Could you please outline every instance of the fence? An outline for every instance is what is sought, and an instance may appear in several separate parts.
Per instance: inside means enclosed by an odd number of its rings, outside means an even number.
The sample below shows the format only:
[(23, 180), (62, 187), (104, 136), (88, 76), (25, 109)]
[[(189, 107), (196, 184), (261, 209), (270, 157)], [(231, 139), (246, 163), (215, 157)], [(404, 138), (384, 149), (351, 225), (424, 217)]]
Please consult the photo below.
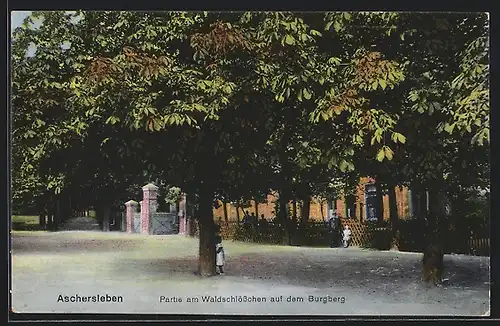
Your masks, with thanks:
[(471, 250), (470, 254), (472, 254), (480, 256), (490, 256), (490, 239), (488, 238), (472, 238), (468, 240), (468, 246)]
[[(180, 212), (166, 213), (157, 212), (157, 187), (151, 183), (143, 187), (143, 199), (140, 204), (140, 213), (136, 212), (139, 204), (131, 199), (126, 204), (126, 232), (149, 234), (174, 234), (178, 233), (197, 236), (199, 232), (197, 222), (186, 215), (187, 207), (185, 193), (180, 204)], [(219, 228), (222, 238), (228, 240), (248, 241), (266, 243), (282, 243), (285, 236), (284, 226), (272, 221), (260, 220), (250, 224), (242, 224), (236, 221), (219, 221)], [(341, 228), (348, 225), (351, 230), (351, 244), (355, 246), (385, 250), (389, 249), (392, 241), (392, 233), (390, 227), (379, 225), (375, 222), (360, 221), (356, 219), (340, 218)], [(451, 228), (442, 232), (441, 237), (445, 253), (457, 253), (490, 256), (490, 239), (487, 231), (488, 227), (476, 225), (477, 230), (465, 236)], [(328, 246), (332, 237), (325, 222), (310, 221), (305, 225), (289, 221), (288, 234), (292, 245), (321, 246)], [(412, 220), (399, 220), (398, 225), (399, 237), (399, 249), (403, 251), (422, 251), (425, 245), (425, 226), (419, 218)]]
[[(247, 225), (233, 221), (219, 221), (220, 236), (226, 240), (244, 241), (275, 244), (282, 242), (284, 235), (282, 226), (273, 222), (269, 222), (252, 225)], [(347, 224), (351, 230), (351, 245), (356, 246), (384, 250), (390, 249), (392, 237), (391, 230), (388, 226), (379, 226), (375, 223), (358, 221), (358, 220), (341, 218), (342, 229)], [(444, 251), (448, 254), (453, 253), (486, 256), (490, 256), (490, 242), (488, 237), (479, 238), (472, 235), (469, 239), (459, 236), (457, 232), (447, 231), (442, 236)], [(327, 225), (322, 222), (314, 222), (310, 221), (304, 229), (298, 224), (291, 228), (292, 245), (321, 246), (328, 246), (330, 236)], [(399, 250), (404, 251), (422, 252), (425, 244), (425, 227), (418, 219), (408, 221), (400, 221), (399, 230)], [(199, 232), (195, 222), (194, 236), (198, 236)]]

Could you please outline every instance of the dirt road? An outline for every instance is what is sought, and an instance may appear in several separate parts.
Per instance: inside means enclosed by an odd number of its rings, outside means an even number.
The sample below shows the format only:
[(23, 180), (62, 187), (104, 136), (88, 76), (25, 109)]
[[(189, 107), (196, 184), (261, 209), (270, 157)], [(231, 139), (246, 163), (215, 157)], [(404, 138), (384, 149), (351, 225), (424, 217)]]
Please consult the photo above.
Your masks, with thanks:
[[(372, 251), (355, 248), (343, 249), (270, 246), (226, 241), (227, 266), (225, 275), (206, 279), (196, 276), (198, 240), (181, 236), (149, 236), (94, 232), (15, 232), (12, 239), (13, 258), (12, 293), (14, 311), (25, 312), (151, 313), (200, 314), (305, 315), (482, 315), (489, 309), (489, 258), (457, 255), (445, 256), (445, 278), (450, 279), (443, 287), (428, 289), (419, 280), (421, 254)], [(98, 298), (113, 298), (122, 302), (92, 302), (93, 297)], [(71, 302), (72, 297), (81, 302)]]

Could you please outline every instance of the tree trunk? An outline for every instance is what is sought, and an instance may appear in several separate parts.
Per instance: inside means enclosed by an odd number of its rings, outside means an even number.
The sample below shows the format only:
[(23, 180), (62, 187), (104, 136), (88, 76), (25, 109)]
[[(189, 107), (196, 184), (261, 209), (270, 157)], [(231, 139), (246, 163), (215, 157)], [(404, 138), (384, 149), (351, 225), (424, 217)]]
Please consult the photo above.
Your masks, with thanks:
[(47, 229), (50, 231), (55, 231), (55, 227), (56, 217), (55, 218), (56, 210), (56, 206), (52, 199), (51, 201), (50, 199), (47, 209), (47, 215), (48, 213), (47, 223)]
[(49, 203), (47, 206), (47, 230), (51, 231), (52, 230), (53, 220), (52, 216), (53, 212), (52, 205)]
[(381, 182), (377, 179), (375, 180), (376, 194), (376, 202), (377, 208), (376, 206), (377, 218), (377, 223), (379, 224), (383, 224), (384, 220), (384, 210), (383, 199)]
[(39, 212), (39, 224), (42, 229), (46, 227), (46, 220), (47, 212), (45, 206), (42, 205)]
[(391, 245), (391, 250), (399, 251), (400, 245), (399, 217), (398, 214), (396, 196), (396, 192), (395, 185), (389, 183), (388, 190), (389, 203), (390, 221), (392, 238)]
[(45, 212), (41, 212), (39, 216), (39, 224), (41, 228), (45, 227), (46, 223), (46, 217)]
[(465, 199), (459, 190), (457, 194), (453, 199), (451, 203), (451, 222), (453, 226), (453, 236), (457, 243), (457, 253), (468, 254), (469, 252), (468, 243), (468, 239), (470, 235), (467, 227), (465, 222), (464, 224), (464, 212), (463, 208), (465, 201)]
[(224, 218), (226, 225), (228, 222), (228, 216), (227, 205), (226, 201), (221, 202), (223, 203), (223, 208)]
[(46, 229), (50, 231), (53, 231), (53, 219), (52, 210), (48, 210), (47, 219), (47, 224)]
[(234, 206), (236, 207), (236, 219), (239, 224), (240, 222), (239, 207), (238, 205)]
[(321, 216), (323, 221), (325, 221), (325, 215), (323, 209), (323, 201), (319, 200), (318, 204), (320, 205), (320, 210)]
[(258, 240), (258, 218), (259, 220), (258, 211), (258, 203), (256, 199), (254, 199), (255, 216), (256, 217), (251, 220), (252, 228), (252, 240), (253, 242), (257, 242)]
[(74, 208), (72, 207), (74, 206), (73, 203), (72, 198), (70, 195), (68, 198), (68, 206), (67, 208), (68, 216), (65, 217), (68, 219), (72, 217), (73, 217), (74, 213), (73, 212)]
[(301, 220), (301, 239), (300, 239), (302, 244), (305, 245), (307, 244), (307, 228), (310, 215), (310, 197), (311, 196), (307, 195), (302, 199)]
[(102, 208), (102, 230), (105, 232), (109, 232), (110, 230), (110, 223), (111, 207), (109, 204), (105, 203)]
[(215, 261), (215, 227), (213, 219), (212, 200), (213, 196), (213, 192), (204, 190), (205, 191), (200, 192), (199, 211), (199, 258), (198, 271), (201, 276), (212, 276), (216, 274)]
[(427, 223), (428, 229), (430, 233), (439, 233), (439, 222), (444, 216), (443, 196), (442, 192), (437, 190), (433, 189), (429, 191), (428, 199), (429, 199), (428, 205), (429, 209), (427, 216)]
[(364, 206), (362, 202), (359, 202), (359, 211), (358, 209), (359, 215), (359, 219), (358, 217), (359, 222), (363, 222), (363, 212)]
[(71, 197), (63, 197), (61, 200), (61, 218), (60, 222), (64, 222), (68, 220), (68, 219), (72, 217), (71, 201)]
[(281, 225), (282, 225), (284, 233), (282, 241), (283, 246), (284, 245), (291, 245), (290, 222), (289, 214), (288, 209), (288, 200), (285, 191), (281, 191), (279, 194), (279, 199), (278, 197), (279, 205), (279, 220)]
[(418, 194), (418, 201), (417, 199), (418, 205), (418, 210), (417, 208), (418, 214), (418, 218), (419, 218), (424, 221), (428, 220), (427, 219), (428, 204), (427, 201), (427, 193), (425, 190), (421, 190)]
[(428, 191), (428, 204), (429, 210), (427, 215), (426, 236), (426, 245), (424, 250), (422, 274), (424, 282), (433, 285), (437, 285), (441, 283), (444, 266), (443, 262), (444, 254), (441, 230), (440, 225), (440, 220), (445, 216), (443, 201), (444, 197), (442, 191), (433, 188)]
[(62, 220), (62, 213), (61, 200), (59, 199), (57, 199), (56, 204), (54, 218), (53, 227), (54, 231), (56, 231), (58, 230)]
[(94, 205), (95, 217), (98, 222), (99, 226), (101, 230), (104, 230), (104, 218), (103, 205), (100, 203), (96, 203), (96, 205)]
[(302, 199), (303, 206), (301, 210), (301, 220), (302, 224), (307, 225), (310, 215), (310, 197), (311, 196), (307, 195)]
[(293, 199), (292, 204), (292, 215), (290, 219), (290, 238), (291, 236), (290, 244), (298, 243), (297, 242), (301, 239), (297, 238), (301, 235), (300, 234), (297, 229), (298, 217), (297, 203), (296, 199)]

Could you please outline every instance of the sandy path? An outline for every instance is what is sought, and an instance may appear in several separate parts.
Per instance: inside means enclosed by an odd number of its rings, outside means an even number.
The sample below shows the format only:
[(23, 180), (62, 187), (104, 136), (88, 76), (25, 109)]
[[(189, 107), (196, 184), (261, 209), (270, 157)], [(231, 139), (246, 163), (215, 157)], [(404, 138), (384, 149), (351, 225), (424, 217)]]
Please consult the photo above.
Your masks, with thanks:
[[(95, 232), (21, 232), (13, 234), (12, 246), (13, 254), (13, 307), (16, 312), (65, 312), (215, 314), (300, 314), (343, 315), (356, 314), (379, 315), (482, 315), (489, 309), (489, 258), (454, 255), (445, 257), (447, 285), (429, 290), (419, 282), (420, 254), (371, 251), (354, 248), (344, 249), (287, 247), (225, 242), (227, 257), (226, 275), (203, 279), (194, 274), (197, 263), (197, 240), (180, 236), (148, 236)], [(76, 294), (80, 296), (105, 295), (123, 296), (123, 303), (56, 302), (59, 296), (70, 296)], [(228, 297), (236, 302), (203, 303), (203, 296)], [(238, 302), (239, 296), (262, 298), (263, 302)], [(330, 302), (309, 302), (309, 296), (316, 298), (330, 298)], [(303, 298), (304, 302), (287, 302), (288, 297)], [(159, 302), (161, 296), (178, 302)], [(188, 298), (197, 298), (199, 302), (187, 302)], [(270, 302), (274, 298), (279, 302)]]

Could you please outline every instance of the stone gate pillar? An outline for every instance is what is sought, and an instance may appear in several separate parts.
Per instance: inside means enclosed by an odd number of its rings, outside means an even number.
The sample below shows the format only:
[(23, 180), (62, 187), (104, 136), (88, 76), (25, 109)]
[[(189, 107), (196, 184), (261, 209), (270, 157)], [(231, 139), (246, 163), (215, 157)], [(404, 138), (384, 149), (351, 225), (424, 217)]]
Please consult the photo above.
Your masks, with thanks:
[(134, 214), (137, 210), (138, 203), (133, 200), (131, 200), (125, 203), (126, 207), (126, 226), (125, 231), (129, 233), (133, 233), (133, 218)]
[(142, 228), (141, 233), (150, 234), (150, 229), (151, 215), (156, 212), (157, 208), (157, 197), (158, 187), (151, 183), (149, 183), (143, 187), (143, 199), (141, 207), (141, 222)]

